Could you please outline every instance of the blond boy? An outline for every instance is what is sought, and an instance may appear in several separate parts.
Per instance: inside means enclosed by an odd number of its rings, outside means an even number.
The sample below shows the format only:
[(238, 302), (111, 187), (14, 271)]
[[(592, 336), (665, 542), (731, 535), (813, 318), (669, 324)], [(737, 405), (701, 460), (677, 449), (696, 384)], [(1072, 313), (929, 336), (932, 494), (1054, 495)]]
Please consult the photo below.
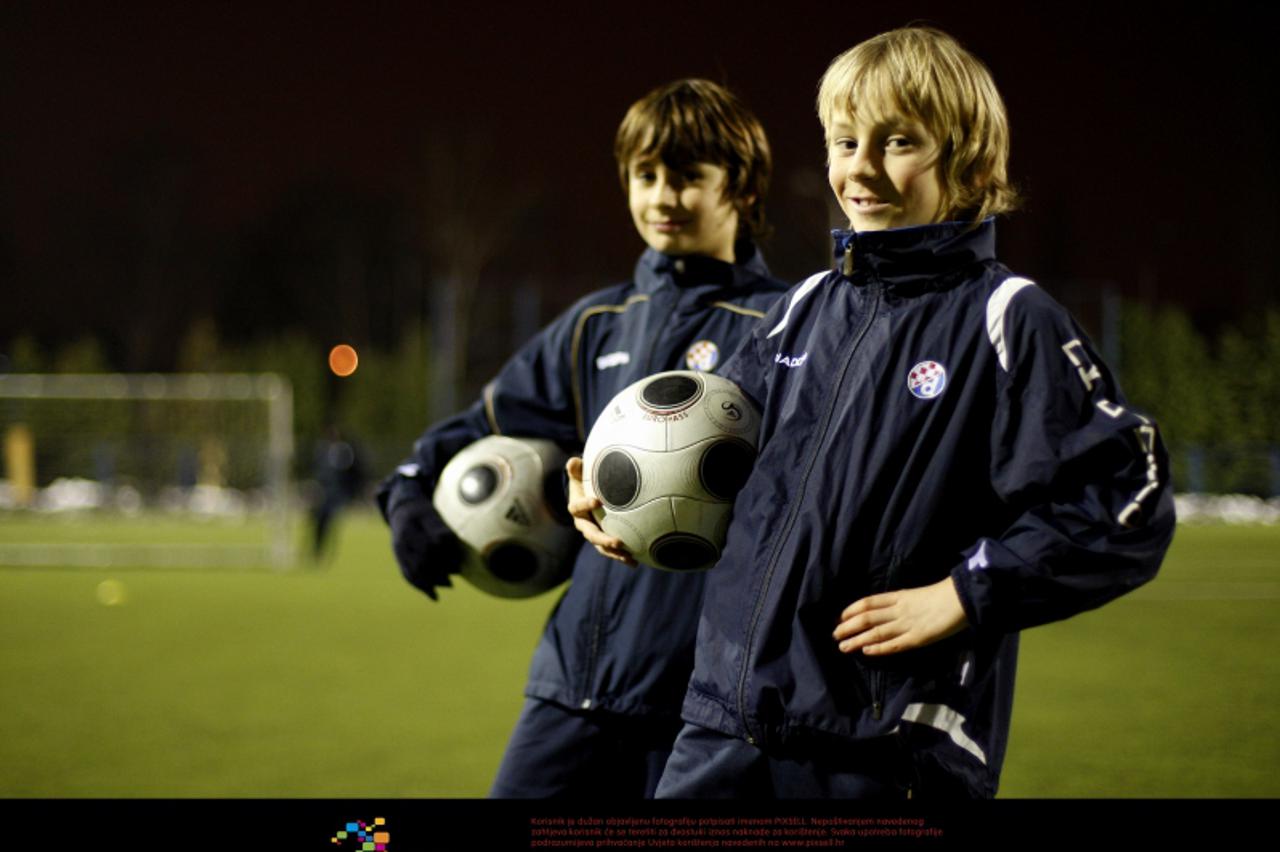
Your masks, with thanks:
[(761, 456), (738, 500), (724, 555), (708, 578), (694, 671), (683, 707), (684, 727), (659, 786), (660, 797), (817, 797), (994, 796), (1007, 741), (1019, 631), (1103, 604), (1153, 577), (1170, 540), (1174, 521), (1166, 457), (1152, 421), (1130, 408), (1079, 326), (1044, 291), (994, 259), (994, 217), (1015, 203), (1006, 175), (1009, 136), (1003, 104), (987, 69), (949, 36), (931, 28), (907, 28), (876, 36), (835, 59), (823, 78), (817, 105), (828, 149), (829, 183), (850, 227), (835, 233), (834, 267), (803, 282), (770, 312), (725, 369), (763, 409)]

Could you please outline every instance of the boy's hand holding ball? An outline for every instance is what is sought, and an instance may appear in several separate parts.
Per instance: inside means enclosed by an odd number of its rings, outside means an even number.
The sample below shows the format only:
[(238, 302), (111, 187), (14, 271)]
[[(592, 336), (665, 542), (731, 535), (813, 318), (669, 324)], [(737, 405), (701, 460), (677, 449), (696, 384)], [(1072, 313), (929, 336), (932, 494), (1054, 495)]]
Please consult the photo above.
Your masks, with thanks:
[(601, 508), (603, 504), (599, 499), (586, 496), (582, 481), (582, 460), (579, 456), (568, 459), (566, 467), (569, 494), (568, 507), (569, 513), (574, 519), (574, 525), (588, 542), (593, 545), (600, 554), (633, 567), (638, 564), (620, 539), (609, 535), (601, 529), (593, 514), (594, 510)]

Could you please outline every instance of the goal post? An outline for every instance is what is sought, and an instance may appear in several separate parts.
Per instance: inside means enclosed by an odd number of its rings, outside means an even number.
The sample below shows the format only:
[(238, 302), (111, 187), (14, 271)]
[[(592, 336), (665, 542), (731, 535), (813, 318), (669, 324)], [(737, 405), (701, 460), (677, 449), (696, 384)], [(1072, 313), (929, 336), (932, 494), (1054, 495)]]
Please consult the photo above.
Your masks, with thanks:
[(289, 380), (273, 373), (236, 374), (0, 374), (0, 566), (132, 567), (291, 567), (295, 562), (291, 468), (293, 453), (293, 397)]

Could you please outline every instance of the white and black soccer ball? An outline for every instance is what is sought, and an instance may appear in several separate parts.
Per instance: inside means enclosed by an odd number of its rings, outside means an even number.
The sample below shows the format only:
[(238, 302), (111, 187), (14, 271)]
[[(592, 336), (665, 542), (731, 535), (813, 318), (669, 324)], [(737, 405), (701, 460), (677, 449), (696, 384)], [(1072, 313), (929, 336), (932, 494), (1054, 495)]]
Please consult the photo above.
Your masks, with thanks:
[(579, 532), (559, 520), (553, 505), (565, 504), (562, 475), (567, 456), (554, 443), (546, 440), (492, 435), (476, 441), (455, 455), (441, 472), (433, 497), (434, 508), (468, 549), (460, 575), (479, 590), (501, 598), (527, 598), (546, 592), (568, 579), (572, 571), (572, 559), (583, 542)]
[(583, 453), (583, 481), (585, 494), (596, 497), (605, 505), (594, 514), (604, 531), (622, 540), (638, 562), (670, 571), (692, 571), (710, 568), (719, 558), (730, 518), (733, 500), (745, 482), (756, 457), (760, 418), (756, 408), (733, 382), (715, 375), (691, 371), (670, 371), (650, 376), (626, 388), (612, 399), (590, 430)]

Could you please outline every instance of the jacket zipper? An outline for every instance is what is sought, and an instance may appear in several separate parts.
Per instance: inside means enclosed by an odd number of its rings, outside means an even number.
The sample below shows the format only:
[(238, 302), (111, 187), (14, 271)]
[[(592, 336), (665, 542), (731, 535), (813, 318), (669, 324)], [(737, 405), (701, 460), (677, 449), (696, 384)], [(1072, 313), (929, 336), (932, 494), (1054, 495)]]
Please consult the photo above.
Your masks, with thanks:
[[(603, 638), (603, 625), (606, 593), (609, 571), (601, 571), (599, 575), (598, 585), (590, 627), (590, 643), (586, 678), (579, 703), (579, 707), (584, 710), (591, 709), (594, 702), (596, 670)], [(649, 335), (647, 350), (643, 362), (646, 368), (645, 376), (659, 371), (653, 364), (656, 350), (657, 336)], [(676, 298), (667, 309), (663, 323), (657, 328), (665, 328), (678, 306), (680, 290), (675, 288)], [(654, 304), (650, 301), (643, 305), (647, 309)], [(664, 364), (660, 370), (668, 369)]]
[(609, 571), (603, 570), (596, 573), (598, 578), (591, 622), (591, 635), (586, 680), (583, 686), (582, 696), (579, 705), (582, 710), (592, 709), (595, 690), (595, 676), (603, 631), (603, 619), (605, 592), (609, 577)]
[[(651, 375), (655, 373), (675, 368), (664, 365), (655, 365), (654, 360), (657, 340), (656, 335), (650, 334), (648, 342), (648, 349), (644, 362), (646, 366), (646, 375)], [(679, 306), (681, 291), (672, 284), (676, 292), (675, 297), (667, 308), (661, 324), (655, 326), (655, 328), (662, 330), (667, 328), (676, 310)], [(652, 299), (648, 305), (653, 304)]]
[[(840, 396), (839, 391), (845, 380), (849, 366), (878, 314), (882, 293), (882, 286), (875, 281), (874, 297), (865, 321), (857, 333), (843, 362), (837, 379), (832, 388), (829, 404), (824, 414), (798, 491), (785, 520), (782, 532), (777, 538), (767, 566), (760, 592), (755, 605), (744, 645), (744, 655), (738, 681), (738, 709), (748, 744), (757, 745), (758, 737), (748, 722), (746, 691), (746, 682), (750, 666), (751, 650), (758, 625), (763, 612), (765, 598), (780, 557), (783, 543), (788, 539), (797, 517), (809, 479), (816, 464)], [(842, 273), (851, 277), (853, 268), (853, 240), (847, 246), (842, 263)], [(878, 705), (873, 709), (879, 719)]]
[[(885, 687), (885, 676), (883, 670), (873, 669), (869, 673), (870, 679), (872, 702), (872, 718), (878, 722), (882, 719), (884, 707)], [(888, 564), (884, 581), (871, 590), (875, 594), (883, 593), (893, 586), (893, 573), (902, 565), (900, 560), (896, 555)]]

